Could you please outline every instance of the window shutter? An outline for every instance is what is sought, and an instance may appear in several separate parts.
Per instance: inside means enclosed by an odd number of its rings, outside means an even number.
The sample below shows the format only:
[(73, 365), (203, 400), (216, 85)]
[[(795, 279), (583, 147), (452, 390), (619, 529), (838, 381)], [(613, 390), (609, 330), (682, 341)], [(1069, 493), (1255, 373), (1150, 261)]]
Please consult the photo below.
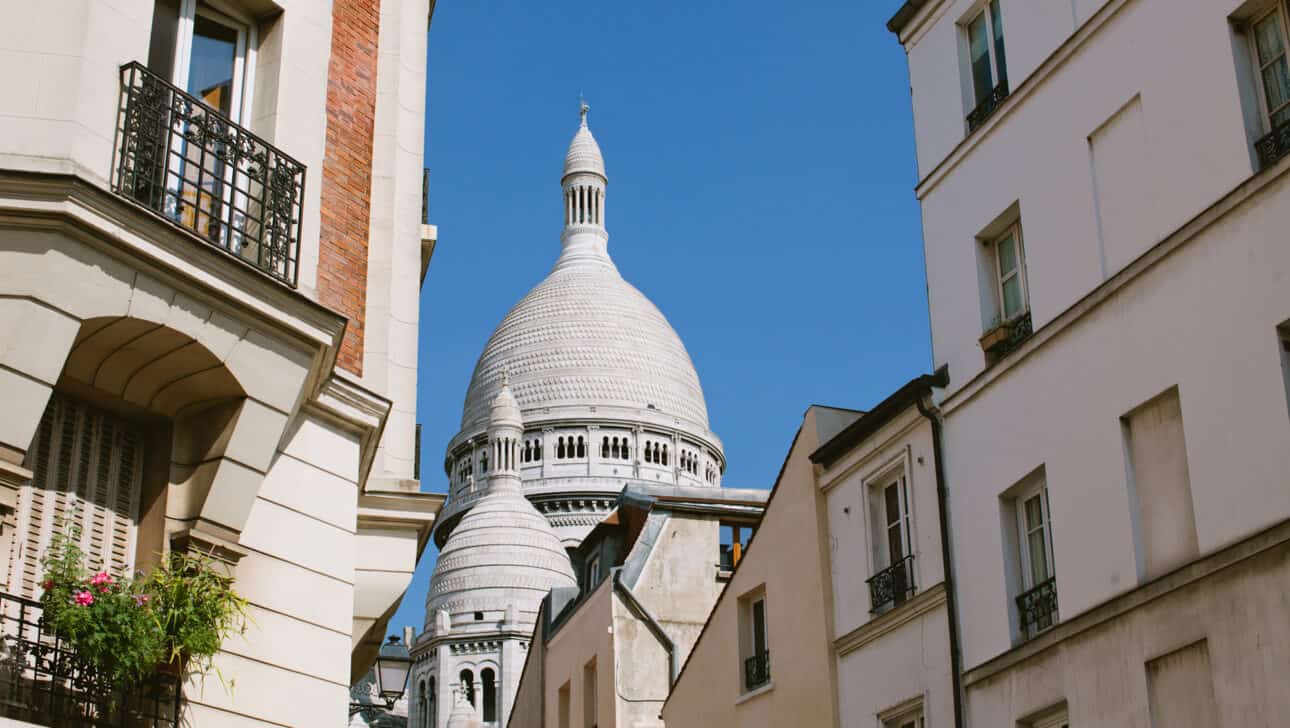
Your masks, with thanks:
[(18, 536), (14, 547), (12, 572), (20, 581), (12, 586), (24, 597), (37, 598), (42, 574), (41, 560), (62, 520), (74, 513), (81, 530), (81, 545), (90, 567), (127, 575), (132, 571), (142, 472), (142, 437), (137, 427), (81, 401), (54, 394), (46, 410), (30, 451), (30, 466), (34, 478), (19, 491)]

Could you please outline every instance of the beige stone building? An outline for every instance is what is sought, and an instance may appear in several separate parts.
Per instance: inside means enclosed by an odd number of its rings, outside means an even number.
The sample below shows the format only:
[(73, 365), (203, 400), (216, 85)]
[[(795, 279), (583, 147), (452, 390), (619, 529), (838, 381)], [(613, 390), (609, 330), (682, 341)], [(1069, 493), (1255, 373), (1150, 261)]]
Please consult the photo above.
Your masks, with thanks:
[[(324, 726), (345, 724), (349, 685), (369, 668), (428, 536), (442, 497), (421, 494), (416, 473), (415, 402), (419, 287), (436, 235), (425, 219), (422, 162), (426, 36), (431, 0), (59, 0), (9, 7), (0, 34), (6, 92), (0, 106), (0, 500), (5, 654), (45, 638), (14, 619), (24, 601), (38, 596), (39, 561), (59, 517), (75, 511), (91, 558), (121, 573), (147, 567), (168, 549), (201, 549), (230, 563), (238, 590), (250, 601), (252, 622), (245, 636), (228, 641), (216, 662), (233, 691), (213, 679), (184, 685), (184, 723), (196, 726)], [(4, 671), (5, 694), (28, 696), (0, 705), (0, 725), (54, 720), (32, 685), (76, 691), (44, 664), (26, 661)], [(175, 725), (171, 695), (155, 706), (157, 725)]]
[(862, 414), (856, 411), (814, 406), (808, 409), (786, 457), (756, 535), (722, 591), (663, 708), (661, 714), (668, 728), (719, 726), (734, 728), (774, 728), (780, 726), (838, 726), (835, 690), (837, 673), (832, 651), (833, 623), (826, 497), (817, 486), (811, 454)]
[(961, 646), (964, 722), (966, 726), (1281, 726), (1290, 712), (1284, 676), (1290, 668), (1290, 622), (1285, 596), (1290, 577), (1290, 414), (1286, 409), (1290, 374), (1290, 245), (1290, 157), (1287, 8), (1282, 0), (1179, 2), (1171, 0), (909, 0), (890, 21), (909, 59), (935, 365), (947, 365), (951, 384), (939, 393)]
[(542, 604), (508, 726), (512, 728), (643, 728), (663, 725), (659, 710), (696, 641), (713, 606), (764, 510), (767, 493), (761, 490), (689, 486), (631, 484), (619, 496), (616, 507), (570, 554), (578, 576), (578, 588), (553, 590)]

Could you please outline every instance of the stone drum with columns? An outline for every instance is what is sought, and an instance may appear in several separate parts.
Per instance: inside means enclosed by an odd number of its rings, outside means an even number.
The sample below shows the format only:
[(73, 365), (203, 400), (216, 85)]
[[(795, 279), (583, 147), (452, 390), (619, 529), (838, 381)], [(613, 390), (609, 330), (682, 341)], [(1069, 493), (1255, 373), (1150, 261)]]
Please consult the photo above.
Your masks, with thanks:
[(449, 442), (445, 459), (450, 491), (434, 536), (442, 550), (428, 594), (426, 628), (413, 649), (411, 726), (444, 727), (458, 690), (484, 725), (506, 725), (541, 600), (552, 587), (575, 587), (567, 555), (606, 514), (627, 484), (640, 483), (719, 487), (725, 463), (721, 442), (710, 430), (700, 381), (683, 343), (658, 309), (621, 276), (609, 255), (605, 221), (607, 176), (601, 151), (587, 124), (587, 107), (583, 104), (581, 123), (566, 154), (562, 177), (564, 225), (561, 252), (551, 272), (509, 312), (491, 336), (477, 364), (466, 396), (460, 432)]

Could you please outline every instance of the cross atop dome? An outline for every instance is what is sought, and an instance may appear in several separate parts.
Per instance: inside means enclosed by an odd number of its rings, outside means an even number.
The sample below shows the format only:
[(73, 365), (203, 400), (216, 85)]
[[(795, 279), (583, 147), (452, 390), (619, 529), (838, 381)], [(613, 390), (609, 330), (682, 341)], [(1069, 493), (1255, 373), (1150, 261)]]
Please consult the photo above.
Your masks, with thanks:
[(584, 128), (588, 127), (587, 119), (590, 107), (584, 100), (580, 100), (580, 126)]

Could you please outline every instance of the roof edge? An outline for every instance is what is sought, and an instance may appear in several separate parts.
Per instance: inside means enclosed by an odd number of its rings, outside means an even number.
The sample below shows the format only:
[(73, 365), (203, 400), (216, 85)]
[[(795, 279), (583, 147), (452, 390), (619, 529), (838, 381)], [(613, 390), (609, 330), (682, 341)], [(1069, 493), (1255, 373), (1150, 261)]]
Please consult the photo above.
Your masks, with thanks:
[(903, 4), (887, 22), (886, 26), (888, 30), (894, 34), (899, 35), (917, 13), (930, 0), (906, 0)]
[(931, 374), (923, 374), (911, 380), (810, 454), (811, 462), (829, 467), (849, 451), (928, 393), (934, 388), (945, 388), (949, 382), (948, 368), (943, 366)]

